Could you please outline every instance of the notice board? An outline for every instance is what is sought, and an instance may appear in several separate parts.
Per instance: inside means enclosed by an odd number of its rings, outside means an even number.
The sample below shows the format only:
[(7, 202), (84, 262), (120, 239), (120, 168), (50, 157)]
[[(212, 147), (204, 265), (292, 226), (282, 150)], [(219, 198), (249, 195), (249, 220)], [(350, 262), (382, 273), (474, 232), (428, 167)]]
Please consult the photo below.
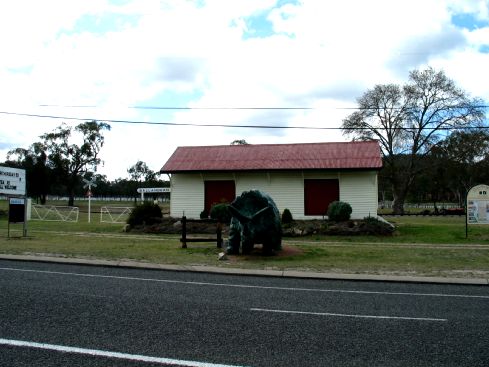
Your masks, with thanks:
[(27, 201), (23, 198), (10, 198), (9, 201), (9, 223), (24, 223), (25, 221), (25, 201)]
[(489, 224), (489, 185), (477, 185), (470, 189), (467, 195), (467, 224)]

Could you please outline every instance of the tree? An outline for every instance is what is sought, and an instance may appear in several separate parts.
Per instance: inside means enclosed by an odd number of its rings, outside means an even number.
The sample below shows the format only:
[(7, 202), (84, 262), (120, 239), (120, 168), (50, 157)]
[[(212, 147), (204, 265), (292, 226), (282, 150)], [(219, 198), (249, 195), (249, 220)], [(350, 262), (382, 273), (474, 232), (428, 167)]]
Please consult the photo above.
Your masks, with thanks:
[(129, 168), (127, 171), (130, 176), (131, 179), (140, 182), (143, 177), (145, 181), (155, 181), (156, 179), (157, 173), (156, 173), (150, 169), (149, 168), (146, 163), (142, 161), (138, 161), (138, 162)]
[(132, 191), (134, 196), (134, 200), (136, 204), (137, 198), (137, 189), (141, 184), (143, 178), (147, 187), (153, 185), (154, 186), (162, 184), (156, 177), (161, 173), (157, 173), (151, 170), (145, 162), (139, 160), (134, 165), (130, 167), (127, 171), (130, 176), (131, 180)]
[(472, 187), (477, 184), (487, 182), (489, 178), (489, 135), (486, 131), (481, 130), (477, 131), (458, 131), (450, 135), (440, 146), (439, 150), (441, 150), (446, 158), (443, 168), (448, 178), (448, 187), (456, 197), (461, 205), (464, 203), (466, 193)]
[(359, 109), (343, 120), (342, 128), (344, 134), (359, 140), (369, 140), (378, 139), (381, 147), (388, 179), (392, 188), (394, 213), (401, 214), (404, 210), (404, 202), (416, 176), (421, 168), (418, 162), (444, 139), (451, 132), (461, 128), (477, 126), (484, 121), (484, 111), (481, 100), (476, 98), (472, 99), (441, 71), (435, 71), (432, 67), (425, 70), (410, 71), (408, 83), (403, 86), (392, 84), (375, 86), (357, 100)]
[(39, 200), (41, 204), (45, 204), (51, 180), (51, 173), (47, 165), (47, 157), (46, 150), (42, 143), (37, 142), (31, 145), (28, 149), (18, 148), (11, 150), (7, 153), (8, 164), (25, 169), (26, 173), (27, 189), (27, 194), (30, 196)]
[(247, 141), (243, 139), (238, 139), (240, 140), (236, 140), (232, 141), (230, 145), (249, 145), (249, 143), (247, 143)]
[[(57, 177), (67, 188), (69, 199), (68, 206), (74, 205), (74, 198), (75, 188), (79, 182), (82, 175), (90, 170), (96, 171), (97, 166), (102, 162), (99, 156), (100, 151), (104, 143), (103, 130), (110, 130), (110, 124), (99, 122), (93, 120), (82, 123), (73, 128), (63, 124), (50, 133), (45, 134), (41, 136), (43, 146), (45, 147), (47, 153), (48, 163), (55, 172)], [(72, 143), (72, 136), (73, 130), (81, 136), (82, 143), (79, 145)]]

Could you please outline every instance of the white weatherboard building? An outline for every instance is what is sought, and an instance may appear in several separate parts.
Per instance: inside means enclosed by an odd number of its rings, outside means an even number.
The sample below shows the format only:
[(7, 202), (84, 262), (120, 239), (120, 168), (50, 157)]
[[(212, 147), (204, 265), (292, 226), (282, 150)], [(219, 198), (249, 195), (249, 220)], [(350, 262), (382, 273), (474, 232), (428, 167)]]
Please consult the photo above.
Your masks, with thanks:
[(230, 202), (244, 191), (256, 189), (266, 192), (272, 197), (281, 213), (288, 208), (295, 219), (315, 219), (324, 217), (331, 202), (337, 200), (349, 203), (352, 207), (352, 220), (377, 215), (378, 195), (378, 186), (377, 175), (382, 166), (380, 147), (377, 141), (363, 142), (254, 145), (205, 146), (193, 147), (178, 147), (160, 171), (171, 175), (171, 186), (170, 215), (175, 218), (185, 215), (189, 218), (198, 218), (204, 209), (208, 211), (215, 203)]

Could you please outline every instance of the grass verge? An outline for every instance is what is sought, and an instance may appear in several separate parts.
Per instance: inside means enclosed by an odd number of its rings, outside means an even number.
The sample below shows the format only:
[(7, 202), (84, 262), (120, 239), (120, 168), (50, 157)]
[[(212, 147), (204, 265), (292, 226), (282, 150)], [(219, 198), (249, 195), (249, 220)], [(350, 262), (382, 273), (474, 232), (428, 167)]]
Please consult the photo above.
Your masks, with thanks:
[[(314, 236), (303, 238), (284, 238), (284, 251), (278, 256), (264, 257), (258, 253), (247, 256), (231, 256), (225, 261), (217, 261), (217, 255), (221, 250), (211, 243), (191, 243), (187, 249), (180, 249), (179, 235), (145, 235), (121, 232), (122, 225), (95, 222), (89, 223), (81, 215), (79, 223), (44, 222), (32, 221), (28, 223), (28, 238), (7, 238), (7, 222), (0, 219), (0, 254), (34, 254), (48, 256), (92, 258), (114, 260), (131, 260), (155, 263), (183, 265), (199, 265), (261, 269), (294, 270), (374, 274), (440, 276), (489, 278), (489, 226), (471, 226), (466, 240), (464, 217), (396, 217), (388, 218), (398, 227), (393, 237), (360, 236), (356, 237)], [(12, 225), (12, 235), (20, 235), (21, 225)]]

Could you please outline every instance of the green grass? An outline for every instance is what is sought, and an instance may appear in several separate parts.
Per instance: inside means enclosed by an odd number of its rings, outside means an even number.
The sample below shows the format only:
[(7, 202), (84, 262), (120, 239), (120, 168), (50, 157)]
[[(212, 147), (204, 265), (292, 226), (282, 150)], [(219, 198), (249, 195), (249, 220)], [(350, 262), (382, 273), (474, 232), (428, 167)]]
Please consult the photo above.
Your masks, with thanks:
[[(469, 237), (465, 238), (465, 217), (388, 217), (397, 227), (395, 234), (389, 237), (367, 236), (344, 237), (340, 236), (316, 236), (301, 238), (283, 238), (285, 251), (278, 256), (264, 257), (258, 253), (247, 256), (231, 256), (224, 262), (217, 260), (217, 255), (221, 250), (211, 243), (190, 243), (188, 249), (181, 249), (178, 235), (146, 235), (122, 232), (122, 224), (99, 223), (99, 217), (92, 216), (92, 223), (87, 223), (86, 213), (80, 213), (80, 222), (51, 222), (29, 221), (27, 238), (7, 238), (7, 223), (4, 217), (0, 222), (0, 254), (32, 254), (117, 260), (133, 260), (157, 263), (185, 265), (204, 265), (261, 269), (294, 270), (379, 274), (398, 274), (489, 278), (489, 226), (469, 226)], [(13, 235), (20, 236), (22, 225), (11, 225)]]

